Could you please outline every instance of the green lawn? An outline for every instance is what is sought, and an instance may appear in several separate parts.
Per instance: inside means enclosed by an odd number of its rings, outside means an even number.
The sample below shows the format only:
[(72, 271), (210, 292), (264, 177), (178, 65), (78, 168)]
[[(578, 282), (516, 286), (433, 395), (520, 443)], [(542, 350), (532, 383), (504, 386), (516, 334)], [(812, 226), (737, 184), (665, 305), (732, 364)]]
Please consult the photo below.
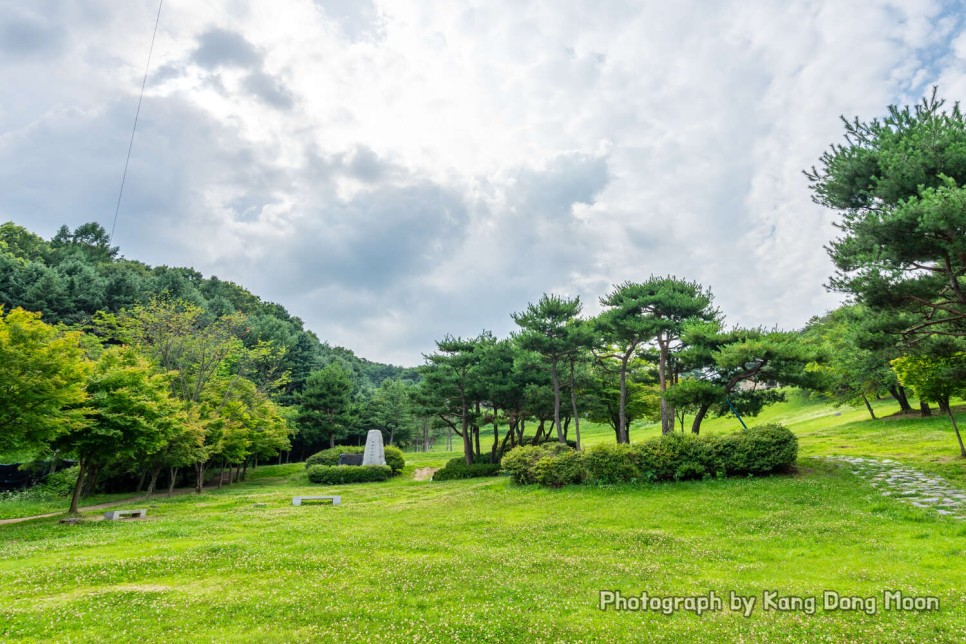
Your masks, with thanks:
[[(412, 481), (413, 467), (442, 464), (451, 453), (410, 454), (406, 473), (389, 483), (320, 488), (308, 483), (301, 465), (259, 467), (248, 483), (218, 491), (149, 502), (148, 520), (60, 525), (53, 518), (0, 527), (0, 640), (89, 641), (114, 640), (177, 641), (790, 641), (961, 641), (966, 622), (966, 524), (883, 497), (863, 481), (815, 456), (834, 453), (897, 457), (916, 466), (937, 468), (964, 488), (966, 461), (957, 460), (953, 435), (941, 418), (863, 421), (864, 410), (835, 409), (797, 398), (767, 411), (765, 420), (785, 420), (801, 437), (802, 460), (795, 476), (622, 487), (579, 487), (556, 490), (512, 486), (506, 478), (440, 483)], [(707, 595), (711, 590), (725, 598), (725, 609), (704, 614), (600, 611), (599, 590), (619, 590), (625, 595)], [(763, 591), (820, 598), (815, 615), (762, 609)], [(940, 598), (939, 612), (883, 611), (883, 591)], [(821, 595), (825, 591), (876, 599), (876, 613), (822, 610)], [(290, 506), (291, 496), (313, 492), (342, 494), (341, 507)], [(749, 619), (728, 608), (730, 591), (758, 599)], [(611, 438), (610, 429), (588, 427), (587, 440)], [(710, 422), (706, 431), (730, 431), (728, 418)], [(635, 428), (631, 438), (641, 439), (654, 428)]]

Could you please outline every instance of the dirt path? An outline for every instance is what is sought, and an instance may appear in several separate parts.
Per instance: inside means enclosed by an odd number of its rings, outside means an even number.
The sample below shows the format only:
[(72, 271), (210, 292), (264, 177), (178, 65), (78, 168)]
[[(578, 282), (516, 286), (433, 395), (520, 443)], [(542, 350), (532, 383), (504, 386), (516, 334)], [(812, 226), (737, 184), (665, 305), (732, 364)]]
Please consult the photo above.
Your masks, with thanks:
[[(169, 498), (166, 492), (153, 494), (149, 499), (140, 495), (121, 500), (81, 507), (79, 509), (81, 513), (91, 511), (95, 511), (117, 506), (139, 502), (142, 503), (156, 499), (163, 498)], [(0, 519), (0, 525), (17, 523), (32, 520), (62, 516), (67, 515), (66, 511), (62, 511), (26, 517), (22, 517), (6, 519)], [(177, 496), (195, 492), (195, 487), (176, 488), (172, 495)], [(216, 484), (203, 489), (207, 491), (218, 489)]]

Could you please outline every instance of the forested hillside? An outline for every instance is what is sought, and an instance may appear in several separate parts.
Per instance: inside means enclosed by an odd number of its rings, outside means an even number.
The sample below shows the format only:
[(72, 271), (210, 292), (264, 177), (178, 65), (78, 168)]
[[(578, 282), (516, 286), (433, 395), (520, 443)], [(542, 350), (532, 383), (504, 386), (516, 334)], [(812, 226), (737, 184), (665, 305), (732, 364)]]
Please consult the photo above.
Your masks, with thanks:
[(185, 301), (199, 306), (208, 316), (215, 318), (233, 313), (243, 313), (247, 319), (244, 341), (247, 346), (270, 342), (285, 349), (282, 367), (291, 373), (287, 393), (300, 391), (309, 373), (333, 361), (340, 361), (351, 368), (359, 381), (375, 386), (390, 378), (415, 378), (411, 370), (361, 359), (348, 349), (328, 345), (281, 305), (264, 301), (241, 286), (214, 276), (206, 277), (192, 268), (162, 266), (154, 267), (121, 256), (117, 247), (110, 246), (108, 233), (97, 223), (87, 223), (71, 231), (64, 225), (50, 241), (10, 222), (0, 225), (0, 304), (7, 310), (18, 307), (41, 313), (45, 322), (84, 326), (100, 311), (113, 313), (160, 298)]
[[(21, 460), (57, 453), (74, 458), (90, 447), (91, 468), (110, 465), (112, 471), (139, 470), (156, 476), (162, 465), (240, 464), (293, 449), (297, 457), (323, 443), (323, 438), (294, 420), (309, 375), (334, 365), (350, 379), (354, 397), (361, 405), (386, 381), (413, 381), (415, 371), (358, 358), (350, 349), (329, 346), (281, 305), (264, 301), (239, 285), (187, 268), (149, 265), (121, 256), (102, 226), (90, 222), (70, 231), (65, 225), (49, 241), (14, 223), (0, 224), (0, 330), (5, 334), (4, 355), (14, 388), (4, 392), (0, 459)], [(101, 448), (75, 432), (80, 429), (110, 433), (119, 450), (125, 434), (154, 434), (156, 445), (132, 445), (123, 465), (98, 453)], [(157, 418), (151, 429), (104, 425), (110, 410), (96, 408), (107, 401), (124, 407), (128, 420)], [(201, 428), (200, 435), (185, 437), (188, 453), (202, 445), (201, 453), (174, 455), (179, 443), (161, 426), (163, 417), (178, 417), (179, 428)], [(37, 362), (35, 388), (24, 387), (25, 364)], [(177, 404), (163, 414), (167, 401), (157, 378), (163, 375)], [(139, 387), (137, 399), (119, 400), (116, 396)], [(267, 428), (276, 426), (278, 436), (266, 442)], [(106, 390), (95, 389), (99, 369)], [(31, 399), (16, 400), (17, 391), (30, 393)], [(354, 425), (340, 436), (353, 440)], [(76, 400), (61, 400), (66, 392), (76, 394)], [(52, 351), (59, 343), (71, 350)]]

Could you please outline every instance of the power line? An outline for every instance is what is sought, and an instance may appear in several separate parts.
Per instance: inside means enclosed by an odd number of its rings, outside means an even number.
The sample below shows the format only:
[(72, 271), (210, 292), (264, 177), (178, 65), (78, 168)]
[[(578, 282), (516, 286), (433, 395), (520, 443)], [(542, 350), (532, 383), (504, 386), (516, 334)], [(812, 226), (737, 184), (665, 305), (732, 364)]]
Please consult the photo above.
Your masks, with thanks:
[(164, 0), (160, 0), (146, 66), (135, 117), (125, 163), (109, 240), (109, 246), (113, 240), (120, 207), (127, 173), (132, 151), (135, 134), (137, 126), (147, 78), (159, 23), (163, 1)]

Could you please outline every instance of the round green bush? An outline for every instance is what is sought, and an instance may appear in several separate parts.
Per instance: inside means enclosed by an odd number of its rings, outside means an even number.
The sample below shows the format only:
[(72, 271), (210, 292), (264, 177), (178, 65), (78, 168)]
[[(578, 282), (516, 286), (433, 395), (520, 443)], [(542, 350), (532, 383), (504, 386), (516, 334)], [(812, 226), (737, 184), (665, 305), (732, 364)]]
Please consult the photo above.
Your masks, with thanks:
[(336, 466), (314, 465), (308, 468), (307, 473), (309, 480), (314, 483), (326, 485), (333, 485), (372, 482), (379, 482), (388, 480), (392, 474), (390, 466)]
[(391, 445), (384, 448), (386, 464), (392, 469), (393, 474), (397, 474), (402, 471), (405, 466), (405, 460), (402, 450), (397, 447)]
[(797, 458), (797, 437), (787, 428), (778, 424), (768, 424), (749, 428), (738, 434), (741, 438), (735, 450), (733, 465), (736, 474), (748, 474), (757, 475), (766, 474), (786, 468), (794, 463)]

